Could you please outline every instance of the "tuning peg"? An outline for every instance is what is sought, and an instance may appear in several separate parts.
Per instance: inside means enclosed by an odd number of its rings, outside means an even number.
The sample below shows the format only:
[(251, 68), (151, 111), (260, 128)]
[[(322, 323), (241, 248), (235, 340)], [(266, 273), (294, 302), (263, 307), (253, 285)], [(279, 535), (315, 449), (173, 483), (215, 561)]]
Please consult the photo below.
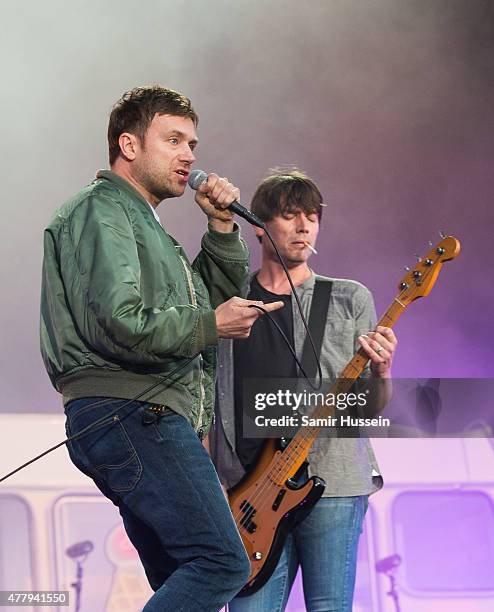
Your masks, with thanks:
[(409, 266), (406, 266), (404, 267), (405, 271), (409, 272), (411, 269)]
[(439, 230), (439, 234), (442, 239), (446, 238), (446, 232), (445, 234), (444, 230)]
[(417, 262), (421, 262), (422, 260), (422, 258), (417, 254), (415, 254), (415, 259), (416, 257)]

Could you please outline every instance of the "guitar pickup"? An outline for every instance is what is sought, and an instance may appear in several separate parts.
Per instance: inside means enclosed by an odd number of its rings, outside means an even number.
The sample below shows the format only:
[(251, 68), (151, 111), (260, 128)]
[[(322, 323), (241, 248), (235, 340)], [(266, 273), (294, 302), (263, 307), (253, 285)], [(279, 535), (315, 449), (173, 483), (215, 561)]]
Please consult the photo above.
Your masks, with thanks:
[(272, 506), (272, 510), (275, 511), (278, 509), (286, 493), (286, 489), (281, 489), (276, 498)]
[(247, 500), (243, 500), (240, 505), (240, 508), (244, 515), (240, 521), (240, 525), (246, 529), (250, 533), (255, 533), (257, 526), (252, 520), (255, 515), (257, 511)]
[(240, 505), (239, 507), (244, 513), (248, 513), (254, 511), (254, 509), (252, 505), (246, 500), (243, 500)]

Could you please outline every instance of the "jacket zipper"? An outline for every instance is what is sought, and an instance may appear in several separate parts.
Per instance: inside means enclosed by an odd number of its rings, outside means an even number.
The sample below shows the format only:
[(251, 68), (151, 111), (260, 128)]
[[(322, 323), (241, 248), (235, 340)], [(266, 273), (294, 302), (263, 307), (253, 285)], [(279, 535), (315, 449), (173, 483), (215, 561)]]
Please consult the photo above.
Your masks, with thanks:
[[(203, 382), (203, 360), (202, 355), (199, 355), (200, 374), (199, 383), (199, 411), (197, 421), (195, 426), (195, 430), (202, 435), (201, 426), (204, 409), (204, 400), (205, 392)], [(192, 275), (182, 255), (180, 253), (179, 257), (183, 265), (187, 280), (192, 306), (197, 307), (197, 300), (193, 283)]]
[(204, 400), (205, 392), (203, 382), (204, 371), (203, 366), (203, 360), (202, 355), (199, 355), (200, 361), (200, 390), (199, 407), (199, 411), (196, 428), (200, 434), (201, 440), (203, 435), (202, 421), (204, 409)]
[(191, 273), (182, 255), (178, 254), (184, 268), (188, 284), (191, 302), (194, 307), (197, 307), (197, 301)]

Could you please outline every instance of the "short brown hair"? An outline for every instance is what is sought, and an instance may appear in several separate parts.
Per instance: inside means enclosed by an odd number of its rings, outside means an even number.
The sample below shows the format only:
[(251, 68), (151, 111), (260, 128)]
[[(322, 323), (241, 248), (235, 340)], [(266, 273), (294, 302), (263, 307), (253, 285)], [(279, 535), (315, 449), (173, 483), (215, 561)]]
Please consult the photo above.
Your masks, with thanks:
[(198, 123), (198, 117), (191, 104), (190, 100), (181, 93), (158, 85), (144, 87), (137, 87), (123, 94), (121, 98), (114, 104), (110, 116), (108, 128), (109, 161), (111, 166), (120, 153), (119, 138), (122, 133), (127, 132), (134, 134), (138, 137), (143, 144), (146, 132), (155, 115), (161, 115), (166, 114), (176, 116), (190, 117), (196, 127)]
[(317, 214), (320, 221), (322, 215), (323, 199), (319, 190), (313, 181), (303, 172), (297, 169), (285, 171), (278, 169), (273, 169), (261, 183), (254, 194), (251, 204), (251, 211), (263, 221), (270, 221), (276, 216), (300, 210), (307, 214)]

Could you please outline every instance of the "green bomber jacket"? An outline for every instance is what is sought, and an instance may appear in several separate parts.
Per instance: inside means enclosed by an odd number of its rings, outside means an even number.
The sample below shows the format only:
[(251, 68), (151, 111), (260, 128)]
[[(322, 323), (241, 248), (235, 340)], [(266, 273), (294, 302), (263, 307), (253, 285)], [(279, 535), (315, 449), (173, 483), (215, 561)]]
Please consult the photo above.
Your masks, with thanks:
[(209, 229), (203, 237), (199, 254), (191, 266), (181, 246), (160, 226), (146, 200), (127, 181), (110, 171), (97, 172), (95, 180), (58, 209), (44, 233), (44, 254), (42, 280), (40, 332), (42, 358), (53, 385), (63, 396), (64, 403), (80, 397), (99, 396), (129, 399), (138, 396), (140, 400), (166, 405), (185, 417), (199, 433), (206, 434), (213, 414), (217, 335), (214, 308), (234, 295), (245, 295), (248, 279), (248, 250), (236, 226), (232, 233), (222, 233)]

